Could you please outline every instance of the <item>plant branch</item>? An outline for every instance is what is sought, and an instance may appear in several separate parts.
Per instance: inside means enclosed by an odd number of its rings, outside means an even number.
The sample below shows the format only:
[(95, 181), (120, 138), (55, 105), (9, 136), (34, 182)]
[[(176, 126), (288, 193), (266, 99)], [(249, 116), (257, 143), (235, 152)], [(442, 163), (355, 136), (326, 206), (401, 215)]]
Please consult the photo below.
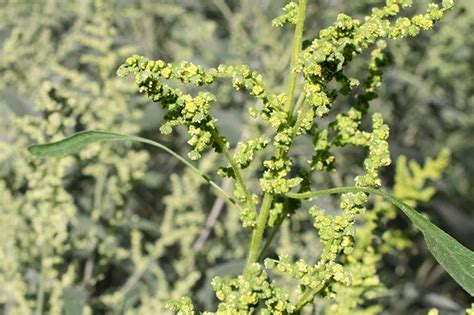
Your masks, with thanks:
[(271, 232), (261, 250), (258, 257), (258, 261), (262, 260), (264, 255), (270, 246), (274, 238), (278, 232), (288, 213), (287, 208), (285, 208), (276, 222), (271, 231)]
[(248, 271), (250, 265), (258, 261), (263, 236), (269, 215), (273, 197), (272, 195), (267, 193), (264, 196), (259, 214), (257, 220), (256, 226), (253, 231), (251, 240), (250, 244), (250, 248), (246, 264), (244, 270), (244, 276)]
[(235, 179), (237, 183), (243, 191), (247, 202), (248, 207), (255, 212), (255, 206), (252, 200), (252, 197), (249, 191), (241, 174), (240, 169), (233, 159), (232, 155), (226, 145), (219, 136), (216, 129), (211, 129), (211, 133), (214, 139), (218, 145), (221, 149), (224, 155), (230, 164), (235, 176)]
[(128, 136), (134, 140), (154, 146), (159, 148), (168, 153), (177, 159), (188, 167), (203, 178), (207, 182), (213, 187), (223, 196), (224, 196), (229, 203), (239, 208), (241, 208), (234, 199), (216, 183), (209, 178), (208, 176), (203, 173), (186, 159), (172, 150), (165, 146), (159, 143), (152, 140), (140, 137), (132, 136)]
[[(302, 48), (302, 38), (304, 25), (306, 6), (306, 0), (300, 0), (297, 22), (294, 35), (293, 46), (293, 51), (290, 63), (290, 71), (288, 84), (287, 97), (288, 97), (285, 111), (288, 113), (288, 122), (291, 122), (291, 117), (293, 101), (296, 86), (297, 74), (295, 70), (299, 55)], [(266, 227), (273, 199), (273, 195), (269, 193), (265, 193), (257, 220), (256, 226), (253, 231), (247, 261), (244, 270), (244, 275), (246, 275), (251, 264), (256, 263), (260, 259), (263, 235)], [(277, 150), (276, 155), (281, 155), (281, 150)]]
[(374, 194), (378, 195), (382, 197), (390, 202), (398, 208), (423, 232), (423, 226), (427, 223), (423, 222), (426, 220), (422, 215), (412, 208), (407, 205), (397, 198), (386, 192), (379, 189), (368, 187), (360, 187), (350, 186), (348, 187), (344, 187), (327, 189), (314, 192), (296, 193), (287, 193), (286, 196), (290, 198), (297, 199), (308, 199), (317, 198), (322, 196), (334, 194), (349, 193), (362, 192)]
[(296, 133), (301, 125), (305, 116), (307, 112), (310, 108), (311, 107), (311, 103), (309, 102), (304, 102), (299, 115), (292, 129), (292, 133), (295, 137), (296, 135)]
[(294, 116), (294, 115), (301, 107), (306, 96), (306, 93), (303, 91), (299, 96), (297, 101), (293, 109), (292, 110), (292, 115), (290, 116)]
[(304, 199), (315, 198), (326, 195), (343, 193), (360, 192), (371, 193), (381, 196), (390, 202), (403, 212), (420, 231), (422, 234), (428, 249), (437, 261), (452, 278), (465, 290), (472, 296), (474, 296), (473, 274), (474, 258), (474, 252), (458, 242), (458, 241), (435, 225), (420, 213), (397, 198), (381, 190), (368, 187), (343, 187), (339, 188), (328, 189), (315, 192), (299, 193), (288, 193), (286, 197), (298, 199)]
[(296, 67), (298, 59), (302, 49), (302, 40), (305, 17), (306, 5), (306, 0), (299, 0), (299, 6), (298, 17), (294, 35), (293, 46), (293, 52), (291, 57), (290, 68), (290, 74), (288, 83), (286, 111), (290, 116), (292, 111), (293, 100), (295, 93), (296, 84), (297, 76)]
[(299, 314), (299, 313), (303, 307), (313, 300), (315, 295), (324, 288), (325, 282), (322, 282), (320, 285), (310, 290), (308, 290), (304, 293), (302, 295), (298, 300), (296, 304), (295, 314)]
[(157, 147), (171, 155), (191, 169), (217, 190), (220, 194), (226, 198), (228, 202), (241, 210), (240, 205), (226, 192), (218, 185), (185, 158), (164, 145), (155, 141), (137, 136), (128, 135), (116, 133), (93, 130), (82, 131), (59, 141), (43, 144), (37, 144), (28, 147), (28, 151), (35, 156), (43, 158), (50, 158), (54, 157), (58, 158), (78, 152), (90, 144), (95, 142), (112, 141), (123, 141), (128, 140), (135, 141), (151, 145)]

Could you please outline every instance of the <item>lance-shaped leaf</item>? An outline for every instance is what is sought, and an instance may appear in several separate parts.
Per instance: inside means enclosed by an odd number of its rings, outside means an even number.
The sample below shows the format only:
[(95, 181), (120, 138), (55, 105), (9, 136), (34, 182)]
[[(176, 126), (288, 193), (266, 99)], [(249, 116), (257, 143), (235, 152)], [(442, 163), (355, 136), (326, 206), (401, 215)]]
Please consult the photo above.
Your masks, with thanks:
[(45, 158), (54, 157), (61, 157), (73, 154), (78, 152), (90, 144), (95, 142), (104, 141), (112, 141), (132, 139), (132, 136), (125, 135), (107, 132), (95, 131), (82, 131), (62, 140), (45, 144), (41, 144), (33, 145), (28, 148), (29, 152), (36, 156)]
[(423, 235), (428, 248), (435, 258), (454, 280), (472, 296), (474, 296), (474, 252), (465, 247), (456, 240), (414, 209), (395, 197), (383, 191), (378, 191), (378, 194), (382, 196), (391, 202), (406, 214)]
[(130, 140), (145, 143), (157, 147), (171, 155), (190, 168), (218, 191), (222, 196), (226, 198), (229, 203), (240, 209), (240, 207), (233, 198), (218, 185), (187, 160), (176, 152), (162, 144), (149, 139), (136, 136), (126, 135), (116, 133), (100, 131), (82, 131), (60, 141), (43, 144), (38, 144), (28, 147), (28, 151), (33, 155), (44, 158), (58, 158), (76, 153), (83, 149), (90, 144), (103, 141), (111, 141)]
[(301, 193), (287, 193), (288, 198), (303, 199), (315, 198), (326, 195), (353, 192), (365, 192), (379, 195), (392, 203), (402, 211), (422, 233), (428, 248), (434, 257), (439, 263), (458, 284), (472, 296), (474, 296), (474, 252), (461, 244), (455, 239), (435, 225), (413, 208), (409, 206), (397, 198), (383, 191), (368, 187), (341, 187), (313, 192)]

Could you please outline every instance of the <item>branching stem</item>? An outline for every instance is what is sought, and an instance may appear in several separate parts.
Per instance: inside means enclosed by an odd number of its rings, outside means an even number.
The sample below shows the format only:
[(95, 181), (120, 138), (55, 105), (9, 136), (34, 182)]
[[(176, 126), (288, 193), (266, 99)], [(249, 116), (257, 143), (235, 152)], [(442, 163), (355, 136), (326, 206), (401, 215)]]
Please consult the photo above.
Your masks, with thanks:
[(290, 74), (288, 84), (286, 111), (291, 116), (293, 102), (294, 100), (297, 77), (297, 72), (295, 71), (298, 59), (302, 49), (302, 40), (306, 8), (306, 0), (300, 0), (299, 5), (298, 18), (295, 30), (293, 44), (293, 52), (291, 57), (290, 68)]
[(288, 211), (286, 207), (283, 212), (275, 223), (268, 238), (267, 238), (265, 243), (260, 251), (258, 258), (258, 261), (261, 261), (271, 244), (274, 238), (278, 232), (282, 224), (285, 220), (288, 214)]
[(241, 174), (239, 166), (235, 162), (227, 146), (219, 136), (216, 130), (212, 128), (211, 133), (214, 139), (218, 145), (221, 149), (224, 155), (228, 161), (234, 173), (236, 182), (240, 187), (243, 191), (246, 199), (247, 205), (252, 211), (256, 211), (255, 206), (253, 202), (252, 197), (249, 191)]
[[(296, 87), (297, 73), (295, 70), (298, 58), (302, 48), (302, 39), (306, 8), (306, 0), (300, 0), (299, 5), (298, 17), (294, 35), (293, 46), (293, 53), (291, 57), (287, 96), (288, 98), (285, 109), (288, 115), (288, 122), (291, 122), (291, 116), (294, 96)], [(254, 263), (258, 261), (261, 255), (262, 241), (270, 212), (271, 207), (273, 200), (273, 195), (269, 193), (265, 193), (262, 202), (260, 211), (257, 218), (256, 226), (253, 231), (247, 260), (244, 270), (244, 275), (248, 274), (249, 267)], [(281, 150), (277, 150), (276, 155), (279, 156), (282, 154)]]
[(315, 295), (324, 288), (325, 283), (323, 281), (320, 285), (312, 289), (307, 291), (301, 295), (296, 304), (296, 308), (295, 313), (299, 315), (299, 313), (303, 307), (313, 300)]
[(244, 275), (247, 274), (249, 267), (258, 260), (262, 242), (263, 236), (268, 219), (273, 198), (273, 195), (269, 194), (265, 194), (262, 203), (260, 211), (257, 219), (256, 226), (253, 231), (248, 257), (244, 272)]

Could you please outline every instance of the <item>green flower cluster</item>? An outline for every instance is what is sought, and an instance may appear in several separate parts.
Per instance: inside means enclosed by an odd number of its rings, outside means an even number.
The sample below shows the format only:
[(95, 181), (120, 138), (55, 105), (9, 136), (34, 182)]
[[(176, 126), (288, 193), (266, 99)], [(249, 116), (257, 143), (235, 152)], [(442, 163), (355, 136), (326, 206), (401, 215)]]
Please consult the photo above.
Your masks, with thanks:
[[(274, 20), (275, 27), (290, 23), (296, 24), (294, 56), (288, 93), (273, 94), (263, 83), (262, 76), (245, 66), (232, 66), (222, 65), (208, 70), (188, 62), (172, 64), (160, 60), (151, 61), (139, 56), (130, 57), (118, 71), (119, 76), (134, 74), (140, 92), (146, 93), (153, 101), (160, 102), (165, 110), (165, 122), (160, 130), (169, 134), (174, 126), (185, 125), (191, 138), (188, 142), (192, 147), (189, 157), (197, 160), (205, 149), (211, 147), (225, 156), (229, 165), (219, 170), (219, 175), (235, 178), (235, 195), (240, 202), (240, 217), (244, 227), (250, 227), (253, 233), (247, 264), (242, 275), (232, 279), (214, 278), (213, 285), (219, 302), (217, 314), (247, 314), (259, 310), (262, 314), (297, 313), (319, 293), (339, 302), (331, 305), (331, 310), (342, 315), (342, 310), (356, 309), (365, 299), (360, 296), (367, 292), (378, 292), (380, 282), (376, 274), (376, 267), (379, 257), (372, 243), (376, 222), (383, 211), (375, 211), (372, 216), (366, 216), (365, 205), (368, 199), (366, 193), (346, 193), (341, 196), (340, 206), (342, 214), (330, 215), (316, 205), (309, 210), (322, 245), (321, 258), (313, 264), (301, 259), (295, 261), (281, 254), (278, 260), (265, 259), (265, 267), (296, 279), (301, 283), (294, 302), (289, 293), (268, 280), (268, 275), (258, 262), (265, 228), (271, 225), (276, 231), (290, 211), (283, 195), (299, 186), (302, 191), (312, 183), (309, 175), (295, 175), (295, 162), (290, 149), (296, 138), (307, 134), (312, 135), (315, 153), (309, 163), (312, 171), (329, 171), (335, 167), (335, 159), (331, 152), (334, 147), (356, 146), (368, 149), (368, 155), (364, 162), (364, 174), (355, 177), (356, 186), (382, 186), (378, 171), (391, 163), (388, 142), (389, 130), (380, 113), (372, 114), (372, 132), (362, 130), (364, 116), (368, 113), (369, 102), (377, 97), (377, 89), (383, 80), (383, 68), (391, 61), (385, 52), (387, 45), (385, 39), (398, 39), (408, 36), (415, 36), (422, 30), (430, 29), (453, 4), (445, 0), (442, 5), (430, 4), (426, 13), (409, 17), (396, 17), (411, 4), (411, 0), (387, 0), (385, 6), (373, 9), (362, 21), (341, 13), (334, 24), (320, 31), (319, 37), (303, 50), (300, 33), (304, 11), (294, 1), (285, 6), (283, 15)], [(210, 109), (217, 99), (209, 92), (199, 92), (195, 97), (172, 86), (164, 80), (173, 80), (198, 88), (212, 84), (217, 78), (230, 78), (234, 89), (243, 89), (256, 98), (257, 104), (249, 109), (250, 116), (269, 129), (270, 135), (240, 142), (235, 153), (230, 155), (230, 143), (218, 131)], [(373, 46), (366, 81), (361, 85), (358, 79), (345, 75), (346, 67), (354, 58)], [(251, 193), (243, 178), (241, 171), (249, 167), (254, 160), (262, 161), (259, 182), (260, 193)], [(334, 116), (329, 115), (336, 100), (344, 95), (353, 101), (349, 109)], [(194, 309), (189, 298), (169, 304), (173, 310), (182, 314), (194, 314)], [(395, 233), (384, 236), (394, 248), (406, 245), (401, 236)], [(301, 93), (293, 108), (293, 99), (296, 83), (296, 74), (302, 74)], [(361, 217), (367, 218), (367, 226), (362, 234), (356, 234), (355, 221)], [(352, 304), (340, 303), (341, 291), (355, 298)], [(263, 154), (270, 145), (276, 151), (270, 156)], [(356, 238), (364, 239), (360, 248), (353, 242)], [(327, 128), (320, 127), (315, 119), (329, 124)], [(419, 190), (424, 182), (414, 188)], [(354, 286), (355, 291), (345, 291)], [(377, 310), (368, 308), (368, 313)], [(258, 159), (259, 154), (265, 157)]]
[(233, 157), (234, 161), (238, 164), (241, 169), (247, 168), (254, 159), (256, 153), (262, 150), (270, 143), (270, 139), (266, 136), (261, 136), (261, 137), (243, 142), (239, 142), (237, 146), (238, 146), (238, 150)]
[[(312, 42), (310, 46), (302, 52), (297, 71), (302, 72), (305, 79), (304, 91), (306, 92), (305, 106), (300, 110), (302, 114), (311, 116), (322, 117), (329, 112), (330, 107), (337, 95), (346, 95), (359, 85), (359, 81), (353, 78), (349, 78), (343, 74), (344, 68), (353, 58), (378, 41), (376, 50), (372, 51), (372, 61), (369, 67), (370, 75), (365, 85), (366, 93), (357, 99), (363, 106), (377, 95), (372, 91), (381, 81), (381, 73), (378, 69), (386, 63), (382, 51), (386, 45), (382, 38), (398, 39), (408, 36), (416, 36), (421, 29), (429, 29), (443, 16), (444, 12), (452, 7), (452, 1), (444, 1), (442, 6), (435, 4), (430, 4), (426, 14), (415, 16), (411, 19), (404, 17), (397, 18), (393, 21), (393, 17), (400, 13), (400, 9), (412, 5), (410, 0), (399, 1), (395, 0), (389, 0), (384, 7), (372, 10), (372, 14), (361, 21), (344, 14), (339, 14), (334, 25), (320, 31), (320, 36)], [(340, 90), (332, 90), (328, 88), (328, 83), (334, 80), (340, 84)]]
[[(283, 108), (287, 100), (285, 95), (271, 96), (260, 114), (263, 119), (269, 121), (276, 130), (274, 145), (280, 153), (264, 163), (265, 169), (264, 175), (260, 182), (263, 191), (271, 193), (284, 193), (301, 183), (300, 178), (287, 179), (292, 163), (285, 155), (296, 136), (307, 133), (312, 127), (314, 119), (323, 117), (328, 114), (333, 103), (339, 95), (347, 95), (359, 86), (359, 80), (344, 75), (344, 67), (356, 56), (375, 43), (378, 47), (372, 51), (368, 77), (365, 82), (363, 91), (356, 96), (356, 105), (350, 109), (346, 119), (340, 114), (335, 124), (339, 136), (330, 142), (340, 146), (351, 144), (369, 147), (369, 157), (364, 163), (367, 174), (357, 179), (358, 185), (367, 185), (380, 186), (380, 181), (377, 177), (377, 169), (390, 163), (387, 144), (388, 130), (378, 115), (374, 116), (374, 132), (370, 135), (357, 129), (359, 122), (367, 110), (369, 101), (377, 97), (376, 90), (382, 79), (382, 69), (389, 61), (384, 53), (387, 44), (382, 38), (398, 39), (408, 35), (415, 36), (415, 32), (403, 33), (398, 32), (406, 18), (398, 18), (395, 22), (391, 21), (393, 16), (397, 15), (401, 9), (411, 5), (411, 1), (387, 1), (386, 6), (380, 9), (374, 9), (371, 15), (360, 21), (344, 14), (339, 15), (335, 24), (321, 31), (319, 38), (315, 39), (309, 47), (302, 52), (295, 70), (302, 73), (304, 77), (303, 93), (294, 111), (298, 114), (294, 124)], [(316, 140), (318, 149), (311, 161), (312, 168), (320, 170), (333, 168), (334, 157), (328, 152), (331, 146), (325, 139), (328, 132), (317, 132), (321, 137)], [(409, 20), (412, 27), (419, 28), (415, 22), (422, 17), (431, 21), (431, 27), (452, 5), (446, 1), (442, 6), (434, 4), (430, 5), (426, 14), (413, 17), (413, 22)], [(331, 81), (336, 81), (340, 86), (335, 90), (331, 88)]]
[[(401, 251), (411, 247), (412, 243), (407, 233), (393, 228), (387, 229), (380, 235), (375, 231), (380, 225), (384, 226), (397, 215), (394, 206), (376, 197), (373, 208), (369, 211), (364, 211), (357, 216), (358, 225), (351, 237), (353, 241), (352, 249), (340, 257), (345, 271), (351, 275), (351, 285), (347, 286), (339, 283), (332, 283), (331, 287), (333, 302), (326, 309), (327, 313), (341, 315), (358, 312), (369, 315), (381, 313), (381, 306), (376, 304), (367, 306), (367, 302), (372, 300), (384, 293), (385, 289), (378, 274), (378, 268), (383, 255), (400, 255)], [(425, 202), (429, 200), (436, 191), (434, 187), (427, 185), (426, 179), (438, 178), (449, 163), (449, 152), (444, 150), (434, 159), (428, 158), (422, 166), (413, 160), (409, 161), (410, 169), (407, 165), (407, 158), (401, 155), (397, 160), (396, 166), (395, 183), (393, 189), (393, 194), (408, 204), (416, 207), (417, 201)]]
[(241, 276), (235, 279), (223, 280), (225, 279), (215, 278), (212, 283), (216, 293), (217, 298), (221, 301), (218, 308), (217, 314), (246, 314), (254, 312), (259, 303), (263, 303), (264, 306), (260, 309), (260, 314), (285, 314), (293, 311), (294, 307), (289, 302), (289, 293), (277, 288), (273, 284), (269, 282), (267, 273), (262, 268), (259, 264), (253, 264), (249, 270), (249, 274), (247, 277)]
[(297, 23), (298, 13), (298, 8), (299, 8), (298, 4), (292, 1), (291, 1), (283, 7), (283, 13), (272, 21), (272, 26), (277, 27), (281, 27), (288, 23), (295, 24)]
[(233, 86), (236, 90), (245, 89), (252, 95), (264, 101), (268, 98), (263, 84), (261, 75), (251, 71), (247, 66), (229, 66), (221, 65), (215, 69), (205, 70), (201, 67), (189, 62), (182, 62), (178, 64), (170, 64), (161, 60), (153, 61), (136, 55), (129, 58), (117, 71), (118, 76), (124, 76), (135, 73), (135, 79), (139, 92), (146, 93), (151, 100), (161, 103), (166, 112), (165, 118), (166, 122), (161, 126), (160, 131), (165, 134), (170, 134), (174, 126), (185, 125), (191, 138), (188, 142), (193, 149), (188, 156), (194, 160), (199, 159), (203, 151), (208, 147), (213, 147), (219, 151), (218, 145), (215, 138), (216, 128), (215, 124), (216, 120), (210, 116), (210, 107), (216, 100), (214, 94), (207, 92), (201, 92), (195, 97), (169, 85), (161, 81), (166, 80), (176, 80), (182, 83), (189, 84), (197, 87), (212, 84), (216, 78), (231, 78)]
[(183, 62), (177, 65), (169, 64), (161, 60), (155, 61), (150, 61), (143, 57), (137, 56), (133, 56), (128, 58), (125, 64), (121, 66), (117, 72), (119, 76), (124, 76), (134, 72), (135, 75), (135, 81), (140, 92), (145, 93), (154, 101), (159, 101), (166, 110), (166, 123), (161, 126), (160, 131), (164, 134), (170, 134), (173, 127), (180, 125), (186, 125), (190, 138), (187, 142), (192, 146), (193, 150), (188, 154), (191, 159), (195, 160), (201, 157), (201, 154), (204, 149), (215, 144), (213, 140), (211, 131), (215, 129), (215, 120), (209, 114), (210, 106), (215, 102), (215, 98), (212, 94), (203, 92), (194, 97), (168, 85), (161, 82), (162, 79), (168, 80), (175, 79), (181, 82), (198, 86), (213, 83), (214, 77), (203, 70), (203, 68), (188, 62)]
[(337, 115), (335, 127), (339, 133), (335, 143), (341, 145), (352, 144), (358, 146), (368, 147), (370, 153), (364, 163), (366, 174), (356, 178), (356, 184), (360, 186), (373, 186), (378, 187), (382, 184), (378, 174), (378, 170), (383, 167), (391, 163), (389, 151), (389, 146), (387, 141), (388, 137), (388, 126), (383, 123), (382, 115), (375, 113), (372, 118), (373, 122), (373, 129), (372, 133), (358, 130), (360, 122), (361, 113), (352, 107), (347, 115)]
[(329, 171), (334, 169), (335, 157), (329, 152), (332, 147), (332, 143), (328, 141), (328, 129), (323, 129), (321, 130), (315, 130), (313, 138), (313, 145), (315, 153), (310, 161), (308, 161), (310, 164), (311, 170), (316, 171)]
[(303, 180), (302, 178), (298, 177), (287, 179), (287, 175), (288, 175), (291, 169), (292, 164), (291, 160), (283, 158), (272, 157), (270, 160), (265, 160), (263, 163), (265, 170), (263, 176), (260, 180), (260, 185), (263, 191), (274, 194), (283, 194), (287, 192), (291, 189), (298, 186)]
[[(216, 312), (203, 312), (202, 315), (235, 315), (252, 314), (258, 309), (260, 315), (279, 315), (290, 314), (296, 309), (289, 301), (290, 294), (284, 290), (276, 287), (274, 283), (270, 283), (267, 274), (259, 264), (253, 264), (249, 270), (249, 277), (240, 276), (233, 279), (223, 279), (219, 277), (214, 278), (212, 282), (216, 295), (220, 302)], [(168, 304), (170, 309), (178, 314), (188, 315), (195, 314), (191, 299), (185, 297), (178, 301), (172, 301)]]

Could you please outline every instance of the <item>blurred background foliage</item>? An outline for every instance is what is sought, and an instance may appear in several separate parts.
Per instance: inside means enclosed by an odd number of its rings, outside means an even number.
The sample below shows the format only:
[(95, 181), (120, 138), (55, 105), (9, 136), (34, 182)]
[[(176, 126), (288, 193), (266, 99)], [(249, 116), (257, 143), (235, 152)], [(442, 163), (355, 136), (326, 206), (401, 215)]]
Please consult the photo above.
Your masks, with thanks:
[[(128, 55), (136, 54), (173, 61), (188, 60), (206, 67), (245, 63), (264, 75), (272, 90), (284, 90), (291, 51), (291, 29), (272, 28), (271, 23), (285, 3), (279, 0), (156, 0), (41, 0), (37, 1), (3, 0), (0, 4), (0, 185), (0, 314), (166, 314), (165, 301), (189, 294), (201, 308), (213, 309), (216, 303), (210, 283), (213, 276), (240, 274), (250, 233), (240, 227), (239, 214), (232, 211), (190, 172), (165, 155), (151, 148), (128, 144), (91, 146), (80, 154), (57, 161), (41, 161), (31, 158), (24, 149), (28, 144), (58, 139), (81, 130), (96, 129), (135, 134), (158, 140), (186, 156), (186, 135), (181, 129), (172, 137), (161, 136), (158, 130), (162, 117), (161, 107), (136, 94), (133, 83), (117, 77), (115, 71)], [(391, 129), (390, 143), (393, 159), (404, 156), (384, 172), (385, 188), (417, 204), (434, 222), (472, 249), (474, 237), (473, 205), (474, 201), (474, 52), (474, 1), (461, 1), (433, 30), (420, 36), (388, 44), (392, 63), (387, 69), (378, 99), (372, 103), (372, 110), (382, 112)], [(405, 220), (376, 199), (373, 212), (385, 206), (384, 216), (372, 226), (374, 218), (361, 218), (361, 229), (375, 236), (379, 255), (374, 264), (383, 285), (362, 300), (361, 305), (372, 313), (395, 314), (423, 314), (435, 306), (443, 314), (462, 314), (470, 299), (438, 266)], [(247, 108), (255, 101), (222, 82), (214, 88), (220, 104), (214, 110), (221, 126), (231, 143), (257, 135), (261, 128), (248, 119)], [(297, 213), (284, 225), (271, 253), (285, 254), (292, 258), (317, 259), (319, 243), (307, 214)], [(341, 12), (361, 18), (382, 0), (312, 0), (309, 6), (305, 37), (311, 40)], [(336, 152), (337, 172), (315, 179), (322, 186), (339, 186), (350, 183), (364, 157), (364, 152), (346, 149)], [(426, 158), (435, 156), (447, 147), (452, 154), (449, 164), (445, 153), (441, 154), (435, 174), (423, 173), (422, 165)], [(214, 176), (220, 158), (209, 152), (199, 163), (200, 169)], [(310, 139), (301, 139), (294, 148), (303, 163), (314, 150)], [(326, 301), (317, 301), (308, 313), (331, 313)], [(362, 58), (349, 69), (360, 76), (369, 58)], [(323, 204), (326, 209), (337, 211), (337, 200), (328, 199)], [(411, 10), (420, 11), (428, 1), (417, 1)], [(220, 213), (214, 223), (208, 217), (209, 213)], [(337, 107), (344, 111), (349, 106), (341, 101)], [(444, 166), (445, 171), (439, 180), (433, 181)], [(385, 233), (388, 227), (397, 238)], [(424, 191), (426, 178), (430, 189)], [(225, 179), (221, 184), (231, 190)], [(408, 187), (414, 194), (406, 197)]]

